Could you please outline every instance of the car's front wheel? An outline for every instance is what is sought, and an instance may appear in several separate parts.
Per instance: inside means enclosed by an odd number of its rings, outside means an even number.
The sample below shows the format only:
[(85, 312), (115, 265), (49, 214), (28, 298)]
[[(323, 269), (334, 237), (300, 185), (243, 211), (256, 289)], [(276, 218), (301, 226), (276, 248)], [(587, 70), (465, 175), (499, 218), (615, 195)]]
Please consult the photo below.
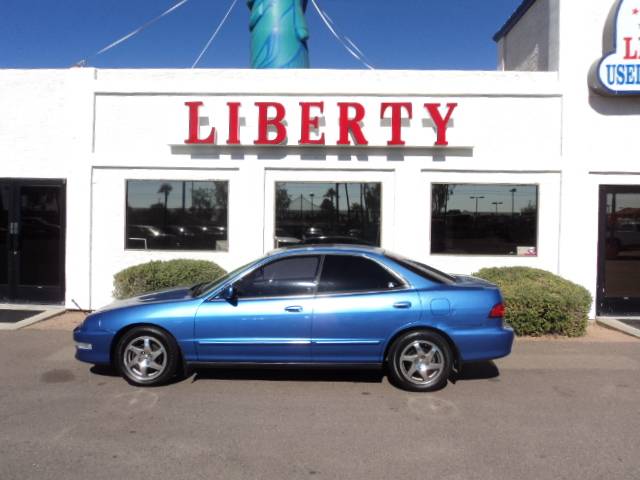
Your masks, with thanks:
[(179, 358), (179, 351), (175, 341), (172, 337), (162, 330), (154, 327), (137, 327), (125, 333), (120, 339), (116, 348), (116, 361), (118, 369), (123, 376), (129, 383), (139, 386), (156, 386), (166, 383), (174, 377), (177, 369)]
[(453, 362), (451, 349), (447, 341), (437, 333), (429, 331), (413, 331), (400, 336), (391, 346), (387, 360), (389, 379), (397, 386), (408, 391), (425, 392), (437, 390), (445, 386), (450, 374)]

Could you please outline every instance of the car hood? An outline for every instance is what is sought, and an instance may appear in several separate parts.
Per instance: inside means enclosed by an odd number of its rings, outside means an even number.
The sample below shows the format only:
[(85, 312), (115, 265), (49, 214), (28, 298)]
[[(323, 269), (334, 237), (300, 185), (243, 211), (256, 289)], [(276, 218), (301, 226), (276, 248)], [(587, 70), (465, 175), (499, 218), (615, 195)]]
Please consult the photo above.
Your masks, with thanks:
[(192, 287), (178, 287), (149, 293), (131, 298), (115, 301), (99, 309), (99, 311), (106, 311), (126, 307), (140, 305), (155, 304), (173, 301), (187, 300), (192, 298)]

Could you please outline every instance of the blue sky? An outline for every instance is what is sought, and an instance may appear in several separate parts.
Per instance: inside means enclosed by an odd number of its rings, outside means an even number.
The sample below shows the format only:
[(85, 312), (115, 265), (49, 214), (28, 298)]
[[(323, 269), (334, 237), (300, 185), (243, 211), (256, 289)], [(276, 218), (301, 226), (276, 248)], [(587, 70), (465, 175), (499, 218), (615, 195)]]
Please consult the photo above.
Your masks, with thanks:
[[(173, 0), (3, 0), (0, 17), (0, 68), (66, 68), (86, 58), (91, 66), (106, 68), (189, 68), (230, 5), (231, 0), (192, 0), (142, 33), (103, 55), (93, 56), (98, 50), (146, 22), (178, 2)], [(317, 0), (333, 18), (339, 28), (361, 48), (377, 69), (473, 69), (494, 70), (496, 63), (496, 47), (491, 37), (518, 6), (522, 0)], [(248, 9), (245, 0), (240, 0), (225, 26), (199, 66), (213, 68), (247, 68), (249, 61)], [(330, 34), (310, 4), (307, 15), (311, 35), (310, 55), (313, 68), (363, 68)]]

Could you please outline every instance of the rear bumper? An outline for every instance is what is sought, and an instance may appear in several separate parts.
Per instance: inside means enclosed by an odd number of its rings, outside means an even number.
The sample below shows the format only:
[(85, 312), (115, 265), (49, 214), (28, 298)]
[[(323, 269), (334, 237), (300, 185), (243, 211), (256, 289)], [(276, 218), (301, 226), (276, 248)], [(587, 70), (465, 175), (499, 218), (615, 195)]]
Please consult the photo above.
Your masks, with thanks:
[(450, 336), (458, 348), (461, 362), (471, 362), (495, 359), (507, 356), (511, 353), (514, 337), (514, 331), (509, 327), (491, 327), (487, 328), (467, 330), (451, 332)]
[(79, 327), (74, 330), (73, 335), (76, 347), (75, 358), (80, 361), (95, 364), (109, 364), (111, 360), (110, 350), (113, 337), (113, 333), (105, 331), (83, 331)]

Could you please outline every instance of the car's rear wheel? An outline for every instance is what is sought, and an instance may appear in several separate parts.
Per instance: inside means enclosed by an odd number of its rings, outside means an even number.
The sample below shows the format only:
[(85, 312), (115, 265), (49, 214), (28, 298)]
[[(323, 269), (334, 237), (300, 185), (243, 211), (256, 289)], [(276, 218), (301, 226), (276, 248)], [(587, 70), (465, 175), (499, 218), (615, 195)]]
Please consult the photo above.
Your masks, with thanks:
[(448, 380), (451, 371), (453, 360), (451, 349), (447, 341), (437, 333), (429, 331), (413, 331), (402, 335), (394, 341), (389, 351), (387, 362), (389, 378), (396, 386), (408, 391), (425, 392), (437, 390), (444, 387)]
[(152, 327), (137, 327), (125, 333), (118, 343), (116, 350), (116, 356), (118, 370), (129, 383), (139, 386), (156, 386), (166, 383), (174, 377), (177, 369), (179, 358), (179, 350), (174, 339), (163, 330)]

